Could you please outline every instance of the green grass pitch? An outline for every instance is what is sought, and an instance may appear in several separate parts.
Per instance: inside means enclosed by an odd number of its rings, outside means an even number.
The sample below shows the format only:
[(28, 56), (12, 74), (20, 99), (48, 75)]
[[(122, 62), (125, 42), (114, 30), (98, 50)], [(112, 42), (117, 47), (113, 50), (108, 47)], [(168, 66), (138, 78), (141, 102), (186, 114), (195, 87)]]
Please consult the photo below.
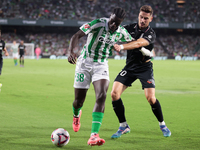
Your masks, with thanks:
[(12, 59), (4, 59), (4, 64), (0, 81), (3, 85), (0, 94), (0, 149), (5, 150), (55, 150), (59, 148), (52, 144), (50, 136), (53, 130), (57, 128), (64, 128), (70, 133), (70, 140), (68, 144), (60, 149), (81, 150), (90, 149), (115, 150), (185, 150), (189, 150), (200, 149), (200, 65), (200, 61), (177, 61), (173, 60), (159, 61), (154, 60), (154, 74), (156, 85), (156, 96), (161, 104), (166, 124), (172, 133), (171, 137), (163, 137), (162, 133), (159, 128), (158, 122), (154, 116), (141, 88), (141, 83), (137, 81), (121, 95), (125, 106), (127, 121), (131, 128), (131, 133), (124, 135), (120, 138), (114, 140), (110, 138), (112, 134), (116, 132), (119, 126), (118, 120), (114, 113), (112, 107), (110, 94), (114, 78), (123, 67), (126, 61), (122, 60), (109, 60), (110, 79), (111, 80), (107, 96), (105, 112), (102, 125), (99, 133), (101, 138), (105, 139), (106, 143), (102, 146), (91, 147), (86, 144), (90, 136), (92, 117), (92, 112), (95, 101), (94, 90), (92, 84), (88, 92), (83, 108), (83, 112), (81, 120), (81, 127), (78, 133), (73, 132), (72, 125), (72, 104), (74, 97), (74, 92), (73, 85), (75, 65), (71, 65), (65, 60), (51, 60), (47, 59), (33, 60), (25, 59), (25, 68), (20, 68), (19, 65), (15, 67)]

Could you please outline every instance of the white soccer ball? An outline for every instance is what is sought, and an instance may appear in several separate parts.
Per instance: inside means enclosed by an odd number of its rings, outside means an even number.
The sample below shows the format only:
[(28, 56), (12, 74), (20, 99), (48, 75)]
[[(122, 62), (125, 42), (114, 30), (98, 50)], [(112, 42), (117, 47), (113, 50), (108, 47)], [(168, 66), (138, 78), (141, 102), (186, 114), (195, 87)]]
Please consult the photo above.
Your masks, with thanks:
[(67, 145), (70, 139), (70, 135), (69, 134), (67, 130), (66, 132), (66, 130), (62, 128), (57, 128), (59, 129), (54, 130), (51, 135), (51, 140), (53, 144), (59, 147), (61, 147)]

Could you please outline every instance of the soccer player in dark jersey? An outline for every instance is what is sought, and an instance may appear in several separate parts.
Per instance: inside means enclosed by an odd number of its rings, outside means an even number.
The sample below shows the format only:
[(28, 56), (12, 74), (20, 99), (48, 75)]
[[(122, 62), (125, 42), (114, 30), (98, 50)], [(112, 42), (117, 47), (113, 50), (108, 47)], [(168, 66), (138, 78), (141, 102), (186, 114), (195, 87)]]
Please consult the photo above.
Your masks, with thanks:
[(139, 79), (141, 83), (144, 90), (145, 96), (150, 105), (155, 116), (159, 122), (160, 128), (162, 131), (164, 136), (167, 137), (171, 135), (170, 131), (165, 124), (162, 113), (161, 106), (159, 102), (155, 96), (155, 85), (153, 73), (153, 66), (150, 55), (154, 47), (154, 43), (156, 36), (155, 32), (149, 25), (153, 18), (153, 11), (151, 6), (145, 5), (140, 8), (140, 11), (138, 17), (138, 23), (134, 23), (129, 25), (124, 26), (131, 35), (135, 40), (131, 42), (121, 45), (115, 44), (114, 47), (117, 52), (123, 49), (128, 50), (127, 53), (126, 65), (118, 75), (115, 80), (112, 89), (111, 93), (112, 101), (113, 108), (118, 118), (120, 125), (119, 129), (116, 133), (111, 136), (111, 138), (117, 138), (126, 133), (130, 133), (130, 128), (126, 121), (125, 113), (125, 109), (121, 97), (121, 95), (127, 87), (131, 86), (132, 83), (137, 79)]
[[(5, 46), (5, 42), (1, 39), (1, 29), (0, 32), (0, 76), (1, 74), (2, 69), (3, 65), (3, 61), (2, 52), (3, 50), (6, 57), (7, 56), (9, 55)], [(0, 92), (1, 90), (2, 84), (0, 80)]]
[(24, 45), (24, 41), (21, 41), (19, 47), (18, 45), (18, 50), (20, 57), (20, 67), (24, 67), (24, 56), (26, 52), (26, 48), (25, 50), (26, 46)]

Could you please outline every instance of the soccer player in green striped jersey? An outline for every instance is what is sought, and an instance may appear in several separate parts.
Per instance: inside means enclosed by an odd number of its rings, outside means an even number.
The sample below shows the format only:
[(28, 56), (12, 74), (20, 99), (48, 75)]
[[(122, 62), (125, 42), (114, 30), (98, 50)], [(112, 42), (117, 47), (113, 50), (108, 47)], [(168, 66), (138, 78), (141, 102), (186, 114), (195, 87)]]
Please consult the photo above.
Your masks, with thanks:
[(17, 64), (18, 54), (18, 44), (17, 46), (16, 41), (13, 41), (13, 43), (11, 47), (11, 52), (13, 53), (13, 57), (15, 65), (16, 67), (18, 63)]
[[(69, 47), (70, 55), (68, 58), (69, 63), (76, 64), (74, 84), (75, 92), (75, 98), (72, 105), (74, 115), (73, 120), (73, 131), (78, 132), (80, 128), (80, 118), (82, 113), (81, 109), (85, 100), (87, 91), (88, 91), (91, 81), (94, 87), (96, 98), (96, 102), (93, 109), (92, 118), (92, 124), (91, 135), (87, 143), (92, 146), (98, 145), (99, 146), (104, 144), (105, 140), (100, 138), (98, 133), (103, 119), (105, 105), (106, 95), (110, 81), (109, 76), (108, 62), (107, 58), (112, 55), (113, 45), (117, 42), (129, 42), (133, 40), (130, 35), (124, 27), (120, 26), (125, 16), (125, 11), (121, 8), (114, 8), (113, 12), (109, 18), (102, 18), (94, 20), (81, 26), (79, 31), (72, 36)], [(80, 38), (87, 35), (87, 39), (86, 43), (83, 48), (81, 54), (78, 58), (74, 52), (74, 49), (78, 43)]]

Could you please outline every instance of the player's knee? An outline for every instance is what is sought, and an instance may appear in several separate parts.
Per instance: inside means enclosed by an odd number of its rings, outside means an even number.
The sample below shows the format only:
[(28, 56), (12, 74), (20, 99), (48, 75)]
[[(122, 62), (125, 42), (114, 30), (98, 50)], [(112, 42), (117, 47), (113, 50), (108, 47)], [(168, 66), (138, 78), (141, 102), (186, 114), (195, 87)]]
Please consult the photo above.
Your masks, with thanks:
[(113, 101), (117, 100), (121, 97), (120, 96), (117, 92), (113, 90), (112, 92), (111, 90), (111, 96)]
[(151, 103), (151, 105), (154, 104), (156, 102), (156, 98), (153, 96), (150, 95), (146, 96), (146, 98), (150, 105)]
[(82, 101), (74, 100), (73, 104), (74, 108), (77, 108), (75, 109), (82, 107), (83, 106), (83, 102)]
[(105, 103), (106, 97), (107, 96), (106, 92), (101, 92), (97, 95), (96, 96), (96, 101), (99, 103)]

